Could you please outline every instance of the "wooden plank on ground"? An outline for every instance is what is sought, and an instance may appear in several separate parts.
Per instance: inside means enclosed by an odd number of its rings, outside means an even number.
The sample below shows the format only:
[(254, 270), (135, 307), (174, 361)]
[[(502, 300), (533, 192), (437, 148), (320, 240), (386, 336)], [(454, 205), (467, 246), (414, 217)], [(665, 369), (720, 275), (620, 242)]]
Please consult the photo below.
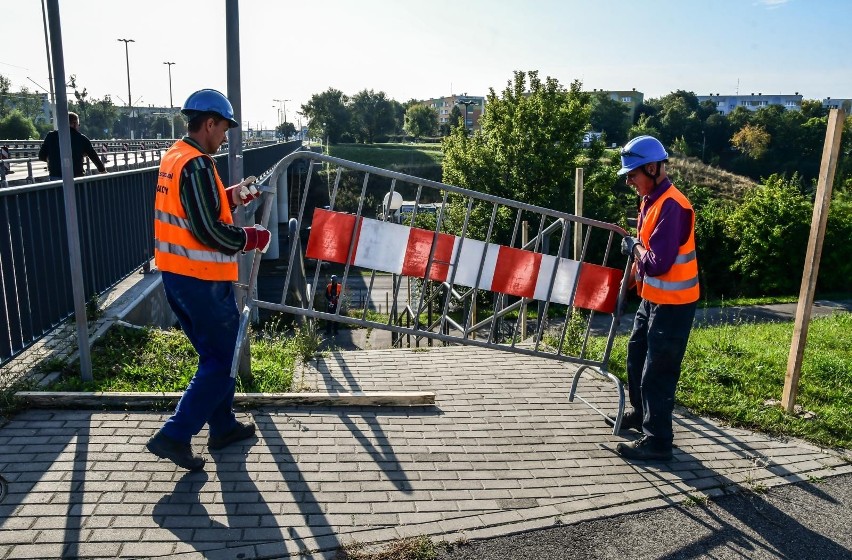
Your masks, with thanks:
[[(435, 404), (435, 394), (431, 392), (408, 392), (379, 391), (373, 392), (332, 393), (324, 392), (284, 393), (236, 393), (235, 404), (242, 406), (430, 406)], [(183, 396), (181, 392), (152, 393), (106, 392), (65, 392), (22, 391), (15, 394), (25, 400), (33, 408), (122, 408), (143, 409), (155, 406), (173, 405)]]

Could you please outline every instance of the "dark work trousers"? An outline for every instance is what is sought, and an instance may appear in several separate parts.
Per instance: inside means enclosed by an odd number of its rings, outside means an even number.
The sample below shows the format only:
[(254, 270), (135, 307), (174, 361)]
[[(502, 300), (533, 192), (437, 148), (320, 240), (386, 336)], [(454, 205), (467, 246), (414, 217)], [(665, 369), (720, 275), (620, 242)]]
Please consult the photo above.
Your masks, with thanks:
[(232, 408), (236, 381), (229, 375), (238, 332), (240, 316), (237, 309), (233, 285), (231, 281), (208, 281), (162, 271), (163, 283), (168, 302), (178, 318), (180, 325), (199, 355), (198, 368), (178, 404), (174, 413), (166, 422), (162, 429), (165, 435), (186, 444), (208, 422), (210, 437), (219, 437), (231, 430), (237, 424)]
[(679, 305), (655, 304), (643, 299), (636, 313), (627, 351), (627, 366), (629, 397), (633, 408), (643, 416), (643, 432), (652, 438), (651, 442), (660, 448), (670, 447), (673, 441), (672, 416), (676, 386), (680, 376), (682, 363), (695, 314), (697, 303)]

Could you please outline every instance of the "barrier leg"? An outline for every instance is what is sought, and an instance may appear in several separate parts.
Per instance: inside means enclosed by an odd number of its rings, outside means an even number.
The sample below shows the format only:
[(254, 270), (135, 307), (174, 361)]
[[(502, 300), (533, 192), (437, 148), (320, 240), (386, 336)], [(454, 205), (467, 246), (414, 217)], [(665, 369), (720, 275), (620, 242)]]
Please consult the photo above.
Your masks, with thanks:
[(251, 315), (251, 310), (249, 306), (244, 306), (241, 316), (237, 339), (235, 346), (234, 355), (232, 361), (230, 377), (235, 379), (240, 366), (242, 352), (245, 345), (248, 332)]
[(613, 425), (613, 435), (617, 435), (620, 429), (625, 407), (625, 396), (622, 382), (616, 376), (609, 372), (593, 366), (584, 365), (578, 369), (573, 378), (569, 395), (569, 402), (573, 402), (575, 396), (604, 417), (609, 422), (609, 416), (603, 411), (580, 395), (576, 394), (577, 387), (581, 374), (585, 369), (589, 369), (608, 379), (614, 383), (618, 392), (618, 406), (615, 421)]

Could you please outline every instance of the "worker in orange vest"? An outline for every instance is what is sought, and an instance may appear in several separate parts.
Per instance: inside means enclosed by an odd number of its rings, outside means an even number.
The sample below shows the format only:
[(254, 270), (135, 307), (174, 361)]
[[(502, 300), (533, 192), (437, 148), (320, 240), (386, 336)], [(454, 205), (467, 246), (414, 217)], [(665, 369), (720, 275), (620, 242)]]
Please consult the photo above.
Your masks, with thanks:
[(650, 136), (640, 136), (627, 143), (621, 151), (621, 168), (617, 174), (626, 176), (627, 184), (634, 187), (642, 198), (638, 222), (638, 237), (625, 237), (622, 241), (622, 252), (635, 258), (633, 272), (637, 291), (641, 299), (628, 345), (627, 365), (629, 397), (633, 410), (623, 417), (621, 428), (637, 430), (644, 435), (632, 443), (618, 443), (618, 454), (628, 459), (663, 461), (671, 460), (673, 443), (672, 416), (676, 388), (699, 297), (699, 287), (695, 240), (695, 213), (689, 201), (670, 181), (666, 174), (667, 152), (659, 140)]
[(190, 95), (181, 111), (188, 119), (188, 135), (173, 144), (163, 156), (159, 170), (155, 200), (155, 264), (160, 269), (167, 299), (183, 330), (199, 354), (198, 368), (172, 415), (147, 444), (148, 451), (189, 470), (201, 470), (206, 460), (193, 452), (190, 442), (206, 423), (209, 427), (208, 449), (216, 450), (254, 436), (255, 424), (238, 422), (232, 409), (236, 381), (230, 374), (237, 339), (240, 317), (236, 303), (233, 284), (238, 278), (237, 254), (255, 250), (266, 252), (271, 240), (270, 232), (261, 226), (239, 227), (234, 225), (232, 211), (239, 205), (247, 203), (260, 195), (251, 178), (229, 188), (224, 187), (211, 157), (225, 141), (228, 129), (238, 126), (231, 103), (222, 93), (205, 88)]
[[(340, 295), (342, 290), (341, 286), (336, 275), (332, 275), (325, 289), (326, 305), (326, 311), (329, 313), (336, 313), (339, 302)], [(337, 321), (331, 321), (329, 319), (326, 323), (326, 335), (337, 334), (339, 325)]]

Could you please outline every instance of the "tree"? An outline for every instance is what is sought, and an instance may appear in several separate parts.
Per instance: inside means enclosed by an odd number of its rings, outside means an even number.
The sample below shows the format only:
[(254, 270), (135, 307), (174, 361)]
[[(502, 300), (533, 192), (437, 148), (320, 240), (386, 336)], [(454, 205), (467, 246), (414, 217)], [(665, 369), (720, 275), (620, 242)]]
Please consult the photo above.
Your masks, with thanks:
[(377, 136), (392, 133), (395, 125), (393, 106), (384, 92), (376, 93), (372, 90), (365, 89), (356, 94), (351, 101), (350, 108), (352, 117), (351, 121), (352, 131), (360, 142), (372, 144)]
[(406, 110), (404, 129), (406, 133), (412, 136), (417, 140), (423, 136), (431, 136), (435, 134), (438, 126), (438, 113), (433, 109), (423, 105), (413, 105)]
[(594, 131), (604, 132), (608, 142), (612, 142), (620, 145), (626, 142), (629, 124), (629, 110), (627, 105), (602, 93), (598, 93), (592, 97), (592, 108), (590, 118), (591, 126)]
[[(88, 104), (86, 120), (83, 120), (81, 115), (81, 128), (83, 133), (91, 138), (102, 139), (111, 137), (118, 115), (118, 109), (113, 103), (110, 96), (106, 95), (103, 99), (95, 100)], [(167, 120), (166, 127), (170, 136), (171, 128)]]
[(767, 150), (771, 139), (770, 135), (760, 126), (748, 124), (734, 134), (731, 140), (732, 144), (738, 149), (752, 159), (757, 160), (763, 157)]
[(290, 122), (284, 122), (276, 127), (276, 133), (281, 137), (286, 139), (291, 137), (296, 134), (296, 129), (294, 124)]
[(301, 106), (301, 111), (309, 120), (309, 133), (315, 137), (326, 137), (331, 144), (339, 142), (343, 134), (348, 131), (351, 117), (348, 107), (349, 98), (340, 91), (330, 87), (327, 91), (319, 94), (314, 94), (308, 102)]
[(652, 118), (646, 112), (638, 119), (637, 123), (630, 127), (628, 134), (629, 139), (644, 135), (654, 136), (654, 137), (659, 139), (660, 135), (659, 130), (653, 126), (651, 122)]
[(18, 109), (12, 109), (7, 115), (0, 120), (0, 138), (15, 140), (25, 140), (38, 138), (38, 132), (30, 119), (26, 117)]
[(11, 80), (0, 73), (0, 118), (4, 118), (11, 109), (12, 105), (10, 97)]
[(526, 73), (518, 71), (499, 97), (491, 88), (487, 103), (488, 109), (480, 121), (481, 128), (468, 138), (464, 127), (456, 127), (443, 142), (443, 170), (444, 182), (487, 193), (528, 203), (565, 211), (573, 209), (573, 185), (574, 165), (581, 152), (582, 136), (589, 126), (590, 96), (580, 90), (581, 84), (575, 81), (567, 91), (553, 78), (540, 79), (536, 70)]
[(450, 113), (448, 122), (450, 130), (463, 125), (464, 118), (463, 113), (458, 105), (454, 105)]

